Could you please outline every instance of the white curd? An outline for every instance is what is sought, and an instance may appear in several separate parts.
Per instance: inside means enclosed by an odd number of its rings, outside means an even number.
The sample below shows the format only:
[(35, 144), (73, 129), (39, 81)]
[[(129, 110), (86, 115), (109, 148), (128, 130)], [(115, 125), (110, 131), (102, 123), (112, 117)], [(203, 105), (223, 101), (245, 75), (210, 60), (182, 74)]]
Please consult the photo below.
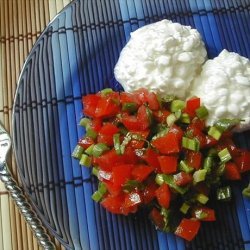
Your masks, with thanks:
[(197, 30), (193, 29), (189, 26), (184, 26), (178, 23), (174, 23), (168, 20), (163, 20), (158, 22), (145, 26), (131, 33), (131, 38), (121, 52), (119, 59), (114, 70), (115, 77), (119, 83), (123, 86), (124, 90), (128, 92), (144, 87), (160, 95), (173, 94), (180, 98), (186, 97), (191, 81), (197, 76), (206, 58), (206, 50), (199, 34)]
[(236, 53), (230, 52), (223, 50), (218, 56), (212, 60), (208, 60), (204, 65), (200, 75), (191, 85), (189, 96), (197, 96), (201, 98), (202, 102), (209, 110), (209, 116), (207, 122), (208, 125), (213, 125), (214, 122), (221, 118), (236, 118), (245, 120), (243, 121), (238, 129), (240, 131), (248, 129), (250, 126), (250, 62), (247, 58), (243, 57)]

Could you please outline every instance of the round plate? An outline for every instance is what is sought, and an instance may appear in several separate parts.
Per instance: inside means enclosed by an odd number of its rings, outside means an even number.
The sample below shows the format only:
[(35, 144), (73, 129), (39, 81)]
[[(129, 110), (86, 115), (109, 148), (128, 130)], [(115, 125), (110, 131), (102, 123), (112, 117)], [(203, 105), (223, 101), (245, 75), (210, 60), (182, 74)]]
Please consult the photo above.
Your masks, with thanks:
[[(197, 28), (205, 41), (209, 57), (214, 57), (224, 48), (250, 57), (249, 39), (250, 29), (249, 22), (250, 18), (249, 9), (243, 2), (228, 0), (225, 5), (220, 1), (201, 1), (183, 0), (179, 1), (147, 0), (81, 0), (76, 0), (69, 5), (49, 24), (36, 43), (26, 61), (18, 83), (18, 88), (15, 100), (13, 121), (14, 143), (18, 168), (24, 188), (39, 216), (51, 233), (69, 249), (146, 249), (243, 249), (250, 242), (249, 219), (249, 201), (243, 199), (240, 190), (246, 184), (246, 180), (234, 187), (234, 200), (228, 204), (210, 203), (215, 207), (217, 214), (217, 222), (204, 224), (198, 236), (192, 243), (187, 243), (171, 234), (157, 232), (143, 212), (129, 217), (112, 215), (93, 202), (91, 196), (96, 187), (96, 183), (89, 170), (79, 166), (77, 161), (71, 158), (71, 154), (79, 138), (85, 133), (78, 123), (82, 115), (82, 96), (90, 93), (94, 93), (106, 87), (111, 87), (117, 90), (121, 89), (119, 84), (114, 80), (113, 69), (123, 46), (129, 38), (130, 32), (141, 26), (166, 18)], [(246, 148), (249, 144), (249, 133), (238, 135), (238, 139)]]

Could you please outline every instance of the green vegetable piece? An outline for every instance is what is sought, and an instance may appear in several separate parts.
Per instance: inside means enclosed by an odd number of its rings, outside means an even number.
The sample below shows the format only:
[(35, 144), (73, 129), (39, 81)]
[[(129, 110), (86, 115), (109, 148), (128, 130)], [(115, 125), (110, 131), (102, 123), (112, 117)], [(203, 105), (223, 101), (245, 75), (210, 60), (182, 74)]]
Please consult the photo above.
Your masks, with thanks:
[(80, 125), (86, 128), (90, 123), (91, 122), (89, 118), (85, 117), (83, 117), (80, 121)]
[(209, 114), (207, 108), (205, 106), (201, 106), (194, 112), (196, 112), (196, 116), (200, 119), (202, 120), (203, 119), (207, 118), (208, 114)]
[(179, 110), (182, 110), (185, 106), (185, 102), (181, 100), (173, 100), (171, 103), (170, 107), (170, 111), (173, 113)]
[(93, 153), (93, 156), (97, 157), (102, 155), (105, 151), (109, 150), (109, 148), (106, 144), (102, 143), (98, 143), (94, 145), (92, 155)]
[(99, 171), (97, 167), (93, 167), (92, 170), (92, 174), (96, 176), (97, 178), (98, 176)]
[(250, 182), (247, 187), (243, 189), (242, 193), (244, 197), (249, 198), (250, 198)]
[(137, 106), (136, 103), (131, 103), (133, 102), (129, 103), (124, 103), (122, 106), (122, 111), (126, 111), (130, 113), (132, 113), (136, 111), (137, 110)]
[(180, 119), (181, 122), (187, 124), (191, 123), (190, 122), (190, 116), (186, 113), (182, 113)]
[(114, 91), (110, 88), (106, 88), (100, 91), (102, 96), (105, 96), (113, 92)]
[(82, 154), (80, 161), (80, 165), (88, 167), (92, 166), (91, 165), (91, 159), (88, 155), (84, 154)]
[(168, 115), (166, 119), (167, 124), (170, 128), (177, 120), (177, 119), (175, 115), (176, 114), (171, 113), (173, 114)]
[(194, 171), (194, 168), (190, 166), (183, 160), (181, 160), (179, 164), (179, 170), (184, 171), (182, 172), (190, 173)]
[(184, 136), (183, 138), (182, 136), (182, 147), (193, 151), (197, 151), (195, 152), (199, 151), (200, 145), (198, 140), (194, 138), (194, 139), (189, 138)]
[(152, 140), (155, 140), (156, 139), (164, 136), (168, 133), (169, 129), (170, 128), (162, 128), (157, 134), (152, 137)]
[(240, 123), (243, 120), (238, 119), (234, 118), (236, 119), (228, 119), (224, 118), (219, 120), (213, 125), (222, 132), (224, 132), (231, 129)]
[(85, 153), (91, 156), (93, 155), (93, 152), (94, 144), (90, 145), (85, 151)]
[(232, 191), (230, 186), (224, 186), (226, 187), (221, 187), (217, 189), (216, 194), (217, 200), (223, 201), (227, 201), (231, 200), (232, 196)]
[(96, 202), (98, 202), (102, 199), (103, 195), (104, 194), (99, 193), (101, 192), (96, 191), (92, 194), (91, 198)]
[(84, 152), (84, 147), (83, 149), (80, 145), (76, 145), (76, 146), (72, 153), (72, 157), (76, 159), (80, 160), (82, 155)]
[(120, 155), (121, 153), (120, 137), (120, 134), (118, 133), (113, 135), (114, 148), (116, 152), (116, 154)]
[(98, 190), (92, 195), (92, 199), (97, 202), (98, 202), (102, 199), (104, 195), (107, 191), (107, 189), (104, 183), (100, 182), (99, 181)]
[(222, 133), (217, 127), (213, 126), (211, 127), (210, 127), (208, 131), (208, 135), (209, 135), (214, 138), (214, 139), (219, 140), (222, 134)]
[(225, 163), (221, 163), (223, 164), (220, 164), (216, 170), (215, 175), (216, 173), (216, 177), (219, 177), (223, 175), (225, 171)]
[(202, 169), (195, 171), (193, 175), (193, 180), (194, 184), (198, 183), (205, 180), (207, 172), (207, 170), (205, 169)]
[(97, 135), (97, 132), (90, 128), (86, 128), (86, 137), (89, 137), (93, 139), (96, 139)]
[(174, 180), (174, 177), (171, 175), (161, 174), (157, 174), (155, 180), (157, 184), (161, 185), (165, 182), (167, 184), (177, 192), (183, 195), (184, 194), (188, 191), (188, 187), (181, 187), (177, 185), (176, 184)]
[(218, 155), (222, 163), (223, 161), (223, 163), (227, 162), (232, 159), (231, 155), (227, 148), (225, 148), (219, 152), (218, 151)]
[(187, 214), (188, 210), (190, 209), (190, 205), (188, 205), (185, 201), (180, 208), (180, 210), (183, 214)]
[(196, 218), (200, 220), (201, 220), (207, 217), (209, 215), (203, 211), (199, 209), (197, 209), (194, 211), (195, 217)]
[(170, 210), (163, 207), (161, 209), (161, 214), (163, 217), (164, 222), (164, 226), (162, 230), (165, 232), (170, 232), (171, 230), (170, 224), (171, 212)]
[(147, 106), (146, 109), (146, 113), (148, 118), (149, 124), (152, 124), (153, 118), (153, 114), (151, 110), (151, 108), (150, 110)]
[(214, 161), (214, 158), (210, 156), (209, 156), (205, 158), (203, 164), (203, 169), (204, 169), (208, 172), (206, 173), (210, 173), (211, 172)]
[(206, 204), (208, 202), (209, 198), (205, 195), (201, 193), (196, 196), (196, 200), (202, 204)]

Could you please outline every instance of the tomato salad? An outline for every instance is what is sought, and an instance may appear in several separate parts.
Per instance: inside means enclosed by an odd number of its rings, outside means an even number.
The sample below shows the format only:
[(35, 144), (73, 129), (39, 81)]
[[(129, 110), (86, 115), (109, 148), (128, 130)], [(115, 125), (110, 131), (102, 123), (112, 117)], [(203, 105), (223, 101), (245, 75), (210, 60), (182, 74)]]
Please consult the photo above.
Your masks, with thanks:
[[(223, 180), (239, 181), (243, 173), (250, 170), (250, 152), (237, 148), (232, 139), (232, 128), (241, 122), (236, 119), (223, 119), (216, 122), (213, 126), (207, 127), (205, 122), (208, 115), (206, 107), (202, 105), (201, 100), (197, 97), (193, 97), (185, 102), (177, 99), (173, 96), (166, 96), (160, 99), (155, 93), (140, 89), (131, 93), (116, 92), (111, 89), (105, 89), (95, 94), (90, 94), (82, 97), (84, 116), (79, 123), (87, 129), (84, 137), (80, 139), (74, 151), (72, 156), (80, 160), (80, 164), (87, 167), (92, 167), (92, 172), (98, 179), (98, 189), (91, 197), (111, 213), (127, 215), (136, 212), (141, 208), (147, 208), (149, 212), (149, 217), (158, 229), (167, 232), (173, 232), (177, 235), (189, 241), (195, 237), (199, 230), (202, 221), (216, 221), (215, 210), (208, 206), (211, 193), (216, 193), (217, 199), (223, 201), (231, 199), (231, 188)], [(249, 194), (248, 190), (244, 190), (244, 194)]]

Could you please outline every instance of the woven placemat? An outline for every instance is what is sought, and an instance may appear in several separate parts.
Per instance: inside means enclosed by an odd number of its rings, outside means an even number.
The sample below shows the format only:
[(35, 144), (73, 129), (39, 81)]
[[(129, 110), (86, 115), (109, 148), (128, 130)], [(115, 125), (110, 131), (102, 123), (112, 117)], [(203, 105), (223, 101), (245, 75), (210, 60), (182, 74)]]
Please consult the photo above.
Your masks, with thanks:
[[(43, 30), (49, 22), (62, 8), (68, 4), (71, 0), (0, 0), (0, 121), (11, 134), (12, 129), (11, 126), (13, 101), (16, 89), (17, 81), (22, 67), (27, 56), (33, 45)], [(37, 242), (28, 226), (20, 215), (0, 180), (0, 250), (35, 250), (39, 249)], [(9, 165), (15, 178), (19, 180), (15, 164), (15, 160), (12, 155)], [(54, 239), (53, 240), (59, 250), (64, 248)]]

